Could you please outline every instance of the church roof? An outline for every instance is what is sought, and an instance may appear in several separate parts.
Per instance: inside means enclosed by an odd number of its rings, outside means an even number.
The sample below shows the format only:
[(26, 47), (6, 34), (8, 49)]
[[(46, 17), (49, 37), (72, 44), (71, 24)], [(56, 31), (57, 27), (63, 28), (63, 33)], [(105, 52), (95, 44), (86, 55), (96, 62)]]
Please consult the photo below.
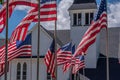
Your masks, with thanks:
[(74, 0), (73, 4), (77, 4), (90, 3), (96, 3), (96, 0)]
[[(70, 30), (57, 30), (57, 40), (56, 40), (59, 45), (62, 46), (70, 41)], [(41, 24), (41, 31), (43, 32), (52, 38), (54, 38), (54, 30), (49, 30), (45, 29)], [(30, 31), (29, 29), (29, 33), (32, 31), (36, 28), (37, 28), (37, 24), (38, 25), (37, 23)], [(64, 35), (64, 36), (63, 37), (63, 35)]]
[(97, 7), (96, 0), (74, 0), (73, 4), (72, 5), (69, 9), (70, 10), (74, 10), (87, 9), (96, 9)]
[(84, 3), (82, 4), (74, 4), (68, 9), (71, 10), (75, 10), (88, 9), (97, 9), (97, 7), (96, 3)]

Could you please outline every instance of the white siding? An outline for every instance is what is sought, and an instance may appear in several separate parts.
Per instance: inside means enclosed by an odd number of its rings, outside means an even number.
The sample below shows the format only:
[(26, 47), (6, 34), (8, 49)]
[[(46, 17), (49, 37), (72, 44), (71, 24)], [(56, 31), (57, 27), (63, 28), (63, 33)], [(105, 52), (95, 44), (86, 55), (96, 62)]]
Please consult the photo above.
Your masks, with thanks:
[[(36, 80), (37, 74), (36, 76), (37, 72), (37, 66), (36, 62), (37, 64), (36, 58), (30, 59), (31, 58), (26, 59), (28, 58), (24, 59), (26, 58), (23, 59), (23, 58), (19, 59), (15, 59), (10, 62), (10, 68), (8, 74), (8, 80), (16, 80), (17, 64), (20, 63), (21, 65), (21, 69), (24, 67), (22, 67), (25, 61), (27, 65), (27, 80)], [(40, 64), (39, 71), (39, 80), (47, 80), (46, 65), (44, 63), (44, 59), (42, 59), (44, 58), (40, 59), (39, 64)], [(69, 77), (69, 70), (67, 73), (63, 73), (62, 70), (62, 66), (58, 67), (58, 80), (67, 80)], [(4, 74), (0, 79), (0, 80), (4, 80)], [(21, 80), (22, 80), (22, 76), (21, 75)]]
[[(45, 55), (52, 41), (52, 38), (48, 36), (45, 32), (41, 31), (40, 34), (40, 55)], [(32, 55), (35, 56), (37, 55), (37, 49), (38, 41), (37, 43), (38, 38), (37, 33), (38, 33), (37, 28), (37, 26), (32, 32)]]

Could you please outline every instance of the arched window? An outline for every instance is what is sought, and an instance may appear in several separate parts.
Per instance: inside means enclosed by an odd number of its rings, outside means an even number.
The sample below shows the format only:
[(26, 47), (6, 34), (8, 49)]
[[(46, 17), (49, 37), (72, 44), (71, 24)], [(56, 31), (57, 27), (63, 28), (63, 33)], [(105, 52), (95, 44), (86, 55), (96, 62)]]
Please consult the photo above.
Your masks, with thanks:
[(17, 73), (16, 80), (20, 80), (21, 76), (21, 64), (19, 62), (17, 65)]
[(23, 73), (22, 80), (27, 80), (27, 64), (25, 62), (23, 65)]

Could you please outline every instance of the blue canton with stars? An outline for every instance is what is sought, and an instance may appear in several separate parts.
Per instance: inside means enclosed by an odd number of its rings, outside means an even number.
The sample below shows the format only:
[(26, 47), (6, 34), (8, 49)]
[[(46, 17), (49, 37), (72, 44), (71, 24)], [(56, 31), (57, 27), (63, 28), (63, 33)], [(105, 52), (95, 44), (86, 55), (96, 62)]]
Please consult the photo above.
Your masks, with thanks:
[(107, 12), (107, 9), (106, 0), (101, 0), (100, 6), (97, 14), (95, 18), (95, 22), (96, 21), (100, 18), (100, 16), (104, 11)]

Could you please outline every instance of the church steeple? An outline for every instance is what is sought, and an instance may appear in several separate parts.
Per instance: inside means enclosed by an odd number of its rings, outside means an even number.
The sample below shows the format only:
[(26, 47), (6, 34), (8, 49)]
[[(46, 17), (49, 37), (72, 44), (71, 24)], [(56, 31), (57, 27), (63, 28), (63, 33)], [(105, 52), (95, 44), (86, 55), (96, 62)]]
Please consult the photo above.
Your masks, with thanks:
[(74, 1), (70, 8), (69, 9), (70, 16), (71, 20), (71, 27), (82, 26), (89, 26), (91, 24), (91, 20), (92, 21), (95, 14), (95, 12), (97, 8), (96, 0), (74, 0)]

